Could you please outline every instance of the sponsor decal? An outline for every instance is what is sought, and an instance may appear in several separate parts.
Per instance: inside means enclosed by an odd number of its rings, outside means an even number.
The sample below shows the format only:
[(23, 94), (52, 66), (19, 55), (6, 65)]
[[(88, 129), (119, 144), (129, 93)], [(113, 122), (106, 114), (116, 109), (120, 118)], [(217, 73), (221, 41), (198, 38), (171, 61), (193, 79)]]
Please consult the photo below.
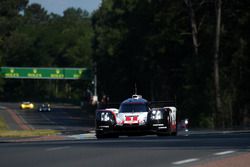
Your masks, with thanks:
[(139, 122), (138, 117), (139, 116), (125, 116), (125, 120), (124, 123), (127, 124), (137, 124)]

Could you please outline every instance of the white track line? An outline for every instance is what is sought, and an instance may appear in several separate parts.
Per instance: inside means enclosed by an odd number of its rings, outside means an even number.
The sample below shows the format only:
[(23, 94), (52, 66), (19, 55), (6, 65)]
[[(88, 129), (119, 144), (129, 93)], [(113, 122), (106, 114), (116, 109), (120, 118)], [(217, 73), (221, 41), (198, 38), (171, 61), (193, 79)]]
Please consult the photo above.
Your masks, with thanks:
[(214, 153), (214, 155), (221, 156), (222, 155), (231, 154), (235, 152), (236, 151), (228, 150), (230, 151), (218, 152), (219, 153)]
[(65, 146), (63, 147), (59, 147), (49, 148), (45, 150), (47, 151), (55, 151), (59, 150), (68, 149), (71, 147), (69, 146)]
[(1, 111), (2, 110), (5, 110), (7, 108), (3, 106), (0, 106)]
[(174, 165), (180, 165), (193, 162), (200, 160), (196, 158), (191, 158), (193, 159), (188, 159), (175, 162), (171, 163)]
[[(200, 160), (201, 159), (196, 158), (193, 158), (189, 159), (178, 161), (171, 163), (174, 165), (181, 165), (193, 162)], [(225, 151), (212, 154), (214, 155), (219, 156), (235, 153), (235, 151), (231, 150), (227, 150), (229, 151)]]

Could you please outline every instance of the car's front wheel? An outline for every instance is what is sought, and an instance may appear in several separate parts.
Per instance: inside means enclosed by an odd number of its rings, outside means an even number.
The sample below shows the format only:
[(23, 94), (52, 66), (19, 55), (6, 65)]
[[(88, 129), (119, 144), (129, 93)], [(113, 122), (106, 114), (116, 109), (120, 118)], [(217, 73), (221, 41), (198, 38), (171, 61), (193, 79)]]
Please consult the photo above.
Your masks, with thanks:
[(107, 133), (107, 134), (102, 131), (96, 131), (96, 138), (98, 139), (111, 138), (117, 138), (120, 136), (118, 134), (112, 133)]
[(162, 132), (157, 132), (156, 135), (159, 136), (169, 136), (171, 134), (168, 132), (164, 132), (160, 131)]
[(96, 132), (96, 137), (97, 139), (101, 139), (105, 138), (105, 135), (99, 132)]

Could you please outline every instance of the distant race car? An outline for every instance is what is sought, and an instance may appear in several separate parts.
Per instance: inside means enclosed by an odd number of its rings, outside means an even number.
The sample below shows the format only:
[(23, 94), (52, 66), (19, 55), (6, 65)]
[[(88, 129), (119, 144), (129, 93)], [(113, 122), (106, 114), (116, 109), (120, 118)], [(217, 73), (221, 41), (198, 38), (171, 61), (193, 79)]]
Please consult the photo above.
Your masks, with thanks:
[(34, 109), (34, 104), (30, 102), (22, 102), (20, 105), (20, 109)]
[(46, 103), (47, 104), (43, 104), (39, 106), (38, 111), (41, 112), (50, 112), (51, 111), (50, 104)]
[(113, 137), (117, 137), (120, 135), (126, 135), (153, 134), (157, 134), (158, 136), (169, 135), (177, 135), (176, 112), (176, 107), (172, 106), (160, 107), (151, 108), (147, 100), (142, 98), (142, 96), (138, 95), (133, 95), (132, 97), (125, 100), (121, 103), (119, 109), (114, 108), (98, 109), (96, 112), (96, 130), (95, 128), (97, 138)]

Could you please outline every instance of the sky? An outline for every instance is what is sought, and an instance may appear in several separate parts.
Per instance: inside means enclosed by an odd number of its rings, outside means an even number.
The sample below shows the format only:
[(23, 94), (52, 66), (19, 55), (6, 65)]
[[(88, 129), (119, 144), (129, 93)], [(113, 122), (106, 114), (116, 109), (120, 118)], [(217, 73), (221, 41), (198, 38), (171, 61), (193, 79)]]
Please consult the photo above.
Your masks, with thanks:
[(41, 4), (42, 7), (50, 13), (52, 12), (61, 15), (63, 15), (63, 11), (68, 8), (70, 7), (81, 8), (82, 10), (86, 10), (91, 13), (92, 11), (97, 9), (99, 6), (102, 0), (29, 0), (29, 4), (36, 3)]

